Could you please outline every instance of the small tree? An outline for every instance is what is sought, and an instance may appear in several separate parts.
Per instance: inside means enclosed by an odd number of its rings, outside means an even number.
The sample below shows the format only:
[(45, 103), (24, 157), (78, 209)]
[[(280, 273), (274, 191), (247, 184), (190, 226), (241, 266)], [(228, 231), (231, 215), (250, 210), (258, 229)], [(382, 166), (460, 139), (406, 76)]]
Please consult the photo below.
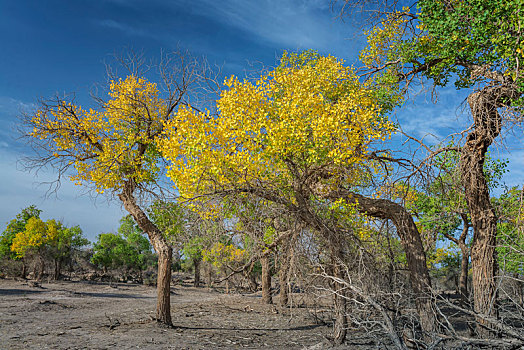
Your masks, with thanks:
[(11, 250), (15, 253), (18, 258), (22, 258), (33, 257), (38, 263), (38, 272), (36, 268), (37, 264), (35, 263), (34, 277), (40, 280), (43, 276), (45, 268), (45, 248), (47, 243), (52, 240), (56, 239), (58, 232), (58, 225), (55, 220), (50, 220), (46, 223), (37, 217), (31, 217), (25, 226), (25, 230), (16, 234), (12, 241)]
[(13, 219), (9, 222), (6, 228), (2, 233), (0, 237), (0, 258), (9, 259), (22, 259), (22, 269), (21, 274), (24, 279), (26, 276), (26, 263), (23, 258), (17, 257), (16, 252), (11, 249), (13, 240), (18, 233), (25, 231), (26, 224), (31, 217), (39, 218), (41, 211), (33, 205), (25, 208)]

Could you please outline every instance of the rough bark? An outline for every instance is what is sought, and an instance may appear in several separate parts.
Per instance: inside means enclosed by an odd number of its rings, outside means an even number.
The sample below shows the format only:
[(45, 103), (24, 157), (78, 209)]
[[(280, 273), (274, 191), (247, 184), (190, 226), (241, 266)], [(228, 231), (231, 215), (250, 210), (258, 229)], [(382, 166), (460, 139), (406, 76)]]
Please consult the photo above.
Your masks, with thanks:
[(171, 274), (172, 252), (172, 248), (168, 246), (158, 251), (158, 266), (157, 289), (157, 303), (156, 318), (158, 322), (168, 325), (172, 324), (170, 305), (170, 292)]
[(263, 255), (260, 259), (261, 264), (262, 268), (262, 302), (268, 304), (272, 304), (271, 287), (270, 259), (268, 255)]
[(147, 216), (137, 203), (133, 195), (134, 185), (130, 180), (125, 186), (119, 197), (125, 208), (133, 217), (138, 226), (147, 234), (154, 248), (158, 255), (157, 299), (156, 318), (158, 322), (168, 325), (172, 325), (170, 305), (171, 264), (172, 262), (172, 249), (159, 229)]
[(199, 287), (200, 285), (200, 264), (201, 260), (199, 259), (193, 259), (194, 271), (194, 287)]
[[(466, 142), (462, 149), (460, 161), (461, 175), (465, 192), (465, 197), (471, 218), (471, 222), (474, 232), (471, 250), (472, 278), (472, 283), (474, 295), (474, 310), (478, 313), (493, 318), (498, 318), (497, 293), (495, 278), (498, 269), (496, 259), (496, 233), (497, 217), (490, 199), (489, 189), (484, 170), (484, 164), (489, 146), (500, 133), (502, 124), (502, 118), (497, 109), (505, 106), (515, 95), (515, 89), (502, 86), (489, 86), (472, 94), (467, 98), (474, 121), (474, 129), (467, 135)], [(487, 337), (495, 335), (487, 328), (491, 328), (488, 322), (480, 316), (476, 320), (478, 325), (477, 330), (480, 336)]]

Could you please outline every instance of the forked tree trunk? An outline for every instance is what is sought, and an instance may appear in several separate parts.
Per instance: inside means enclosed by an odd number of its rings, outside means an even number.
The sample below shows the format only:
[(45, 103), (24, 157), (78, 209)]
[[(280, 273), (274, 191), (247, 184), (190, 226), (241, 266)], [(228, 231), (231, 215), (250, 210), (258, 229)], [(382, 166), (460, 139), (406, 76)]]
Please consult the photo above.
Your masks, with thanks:
[(200, 265), (201, 260), (199, 259), (193, 259), (194, 271), (194, 287), (199, 287), (200, 285)]
[(271, 282), (270, 263), (269, 254), (261, 256), (260, 260), (262, 268), (262, 302), (268, 304), (272, 304), (271, 287)]
[(147, 216), (137, 203), (133, 195), (134, 185), (131, 181), (128, 181), (119, 196), (125, 208), (133, 217), (139, 228), (146, 232), (154, 248), (158, 255), (157, 299), (156, 318), (158, 322), (168, 325), (172, 325), (170, 305), (171, 263), (172, 265), (172, 249), (159, 229)]

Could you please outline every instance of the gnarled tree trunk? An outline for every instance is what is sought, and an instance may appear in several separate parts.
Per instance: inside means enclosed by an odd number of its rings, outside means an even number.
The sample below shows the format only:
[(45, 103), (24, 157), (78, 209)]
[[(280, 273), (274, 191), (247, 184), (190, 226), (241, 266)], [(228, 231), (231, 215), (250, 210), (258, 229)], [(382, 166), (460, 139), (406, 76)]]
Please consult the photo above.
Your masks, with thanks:
[[(492, 318), (498, 318), (497, 297), (495, 278), (498, 269), (496, 259), (496, 233), (497, 217), (490, 199), (489, 187), (484, 172), (484, 164), (487, 152), (494, 139), (500, 134), (502, 119), (496, 108), (503, 107), (503, 100), (510, 97), (512, 91), (499, 86), (495, 86), (473, 93), (468, 97), (468, 101), (474, 121), (474, 130), (467, 135), (466, 142), (462, 149), (460, 161), (461, 175), (465, 192), (465, 197), (471, 218), (471, 222), (474, 232), (471, 251), (472, 281), (474, 296), (474, 311), (482, 315)], [(489, 323), (480, 315), (477, 319), (477, 331), (480, 336), (486, 337), (495, 335), (490, 329)]]
[(125, 208), (133, 217), (138, 226), (147, 234), (154, 248), (158, 255), (157, 299), (156, 317), (157, 321), (167, 325), (172, 325), (170, 305), (171, 264), (172, 262), (172, 248), (167, 242), (161, 231), (158, 228), (147, 216), (137, 203), (133, 195), (134, 185), (131, 180), (126, 183), (123, 191), (118, 195)]
[(451, 235), (444, 232), (444, 236), (458, 245), (461, 251), (461, 259), (460, 274), (458, 286), (460, 298), (463, 306), (467, 307), (469, 303), (468, 280), (469, 260), (470, 254), (470, 250), (466, 243), (467, 236), (469, 229), (471, 226), (468, 217), (466, 213), (460, 213), (463, 223), (463, 227), (461, 235), (458, 239)]

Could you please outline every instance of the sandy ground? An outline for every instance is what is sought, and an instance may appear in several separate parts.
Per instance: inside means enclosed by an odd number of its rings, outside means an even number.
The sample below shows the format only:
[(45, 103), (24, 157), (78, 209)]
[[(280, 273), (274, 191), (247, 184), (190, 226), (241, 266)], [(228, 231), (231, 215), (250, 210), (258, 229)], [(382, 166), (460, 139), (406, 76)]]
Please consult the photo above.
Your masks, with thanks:
[[(281, 309), (261, 303), (260, 295), (226, 294), (204, 288), (177, 286), (172, 288), (172, 314), (175, 328), (162, 327), (150, 319), (154, 315), (156, 291), (154, 287), (132, 284), (118, 284), (116, 288), (104, 283), (70, 282), (43, 283), (41, 287), (35, 287), (25, 281), (0, 280), (0, 349), (192, 349), (243, 348), (256, 349), (260, 348), (275, 349), (322, 349), (331, 347), (326, 337), (331, 333), (331, 327), (315, 320), (310, 311), (304, 308)], [(368, 348), (354, 343), (348, 348)]]

